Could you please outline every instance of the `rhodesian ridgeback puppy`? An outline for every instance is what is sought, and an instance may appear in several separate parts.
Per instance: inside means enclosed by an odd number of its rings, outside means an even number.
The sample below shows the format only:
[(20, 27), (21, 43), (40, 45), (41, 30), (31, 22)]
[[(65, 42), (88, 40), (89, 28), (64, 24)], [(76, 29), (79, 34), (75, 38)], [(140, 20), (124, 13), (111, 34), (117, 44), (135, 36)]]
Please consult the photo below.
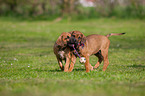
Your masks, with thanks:
[[(71, 34), (66, 32), (63, 32), (59, 37), (55, 43), (53, 48), (54, 52), (54, 53), (56, 56), (59, 66), (63, 72), (64, 69), (64, 72), (71, 72), (74, 66), (74, 64), (76, 60), (75, 54), (74, 56), (72, 52), (71, 52), (69, 47), (67, 47), (67, 43), (69, 40), (71, 36)], [(71, 65), (69, 69), (69, 66), (70, 60), (74, 62), (71, 62)], [(63, 61), (65, 61), (66, 62), (65, 67), (63, 65)]]
[[(80, 55), (86, 58), (85, 69), (86, 67), (86, 72), (90, 72), (89, 71), (99, 67), (100, 63), (103, 61), (104, 61), (103, 70), (104, 72), (109, 64), (108, 57), (108, 51), (110, 43), (110, 40), (107, 38), (114, 35), (122, 35), (126, 33), (120, 33), (118, 34), (112, 33), (105, 36), (101, 35), (97, 35), (97, 34), (90, 35), (86, 37), (83, 35), (84, 34), (78, 31), (73, 31), (72, 33), (71, 31), (72, 37), (73, 35), (78, 42), (73, 44), (77, 45), (75, 44), (79, 43), (82, 44), (83, 42), (84, 46), (83, 47), (81, 46), (76, 46), (77, 51), (81, 54)], [(89, 56), (92, 56), (90, 55), (94, 55), (98, 57), (98, 61), (94, 67), (93, 68), (89, 62)]]

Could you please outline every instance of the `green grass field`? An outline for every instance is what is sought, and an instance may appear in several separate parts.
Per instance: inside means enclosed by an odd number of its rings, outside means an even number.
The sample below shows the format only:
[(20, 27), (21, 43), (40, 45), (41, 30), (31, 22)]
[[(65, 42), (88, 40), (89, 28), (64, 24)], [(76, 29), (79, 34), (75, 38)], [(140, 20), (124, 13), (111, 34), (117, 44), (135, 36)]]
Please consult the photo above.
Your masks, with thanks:
[[(107, 96), (145, 96), (145, 20), (132, 20), (110, 19), (102, 19), (70, 22), (62, 21), (57, 23), (48, 21), (27, 21), (9, 20), (0, 18), (0, 23), (0, 96)], [(61, 71), (57, 63), (56, 57), (53, 53), (53, 47), (54, 43), (58, 37), (62, 32), (68, 32), (73, 30), (78, 30), (84, 33), (86, 36), (90, 34), (97, 34), (106, 35), (110, 33), (117, 33), (126, 32), (126, 34), (121, 36), (113, 36), (109, 38), (111, 42), (109, 53), (109, 61), (110, 63), (105, 73), (102, 71), (103, 63), (101, 64), (99, 68), (95, 70), (88, 73), (85, 72), (85, 68), (83, 64), (80, 64), (78, 58), (73, 71), (74, 72), (66, 73)], [(93, 66), (97, 63), (97, 59), (94, 55), (90, 57), (90, 62)]]

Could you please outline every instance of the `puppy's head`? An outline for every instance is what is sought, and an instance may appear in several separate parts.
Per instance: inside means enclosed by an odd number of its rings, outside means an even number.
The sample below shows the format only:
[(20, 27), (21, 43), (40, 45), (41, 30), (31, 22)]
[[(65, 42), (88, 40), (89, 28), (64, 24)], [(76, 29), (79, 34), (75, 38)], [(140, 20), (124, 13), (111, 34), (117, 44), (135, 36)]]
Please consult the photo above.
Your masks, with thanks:
[(75, 38), (77, 43), (85, 43), (86, 42), (86, 38), (84, 34), (79, 31), (71, 31), (73, 32), (69, 32), (71, 33), (71, 37), (74, 37)]
[(66, 32), (63, 32), (59, 37), (56, 42), (58, 45), (62, 47), (66, 47), (67, 46), (67, 42), (68, 42), (71, 36), (71, 34)]

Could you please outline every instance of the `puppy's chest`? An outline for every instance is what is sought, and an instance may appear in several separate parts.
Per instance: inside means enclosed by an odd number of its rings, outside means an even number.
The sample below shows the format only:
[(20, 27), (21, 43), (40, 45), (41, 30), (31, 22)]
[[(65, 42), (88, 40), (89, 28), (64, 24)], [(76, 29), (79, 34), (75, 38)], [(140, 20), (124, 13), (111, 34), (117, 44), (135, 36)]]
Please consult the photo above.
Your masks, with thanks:
[(65, 52), (63, 51), (59, 51), (58, 54), (61, 59), (64, 59), (65, 57)]

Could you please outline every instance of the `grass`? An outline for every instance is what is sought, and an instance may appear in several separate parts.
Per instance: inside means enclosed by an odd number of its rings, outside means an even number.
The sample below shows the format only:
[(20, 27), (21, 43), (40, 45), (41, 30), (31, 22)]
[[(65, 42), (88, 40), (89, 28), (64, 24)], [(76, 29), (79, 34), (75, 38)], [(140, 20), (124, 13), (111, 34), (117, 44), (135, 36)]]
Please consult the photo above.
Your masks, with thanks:
[[(0, 19), (0, 95), (3, 96), (48, 96), (59, 96), (57, 95), (64, 96), (99, 96), (144, 96), (145, 94), (145, 45), (145, 24), (144, 20), (133, 20), (111, 19), (106, 19), (102, 18), (104, 19), (69, 22), (65, 21), (57, 22), (57, 23), (46, 21), (17, 21), (2, 19)], [(79, 63), (77, 59), (73, 72), (68, 73), (62, 72), (58, 66), (56, 58), (53, 52), (53, 45), (59, 35), (63, 32), (68, 32), (73, 30), (79, 30), (85, 34), (86, 36), (90, 34), (100, 34), (105, 35), (111, 33), (117, 33), (126, 32), (125, 36), (115, 36), (109, 37), (111, 43), (109, 51), (109, 58), (110, 64), (105, 72), (102, 71), (103, 64), (97, 69), (88, 73), (85, 72), (84, 65)], [(90, 63), (94, 66), (98, 59), (94, 56), (90, 56)]]

